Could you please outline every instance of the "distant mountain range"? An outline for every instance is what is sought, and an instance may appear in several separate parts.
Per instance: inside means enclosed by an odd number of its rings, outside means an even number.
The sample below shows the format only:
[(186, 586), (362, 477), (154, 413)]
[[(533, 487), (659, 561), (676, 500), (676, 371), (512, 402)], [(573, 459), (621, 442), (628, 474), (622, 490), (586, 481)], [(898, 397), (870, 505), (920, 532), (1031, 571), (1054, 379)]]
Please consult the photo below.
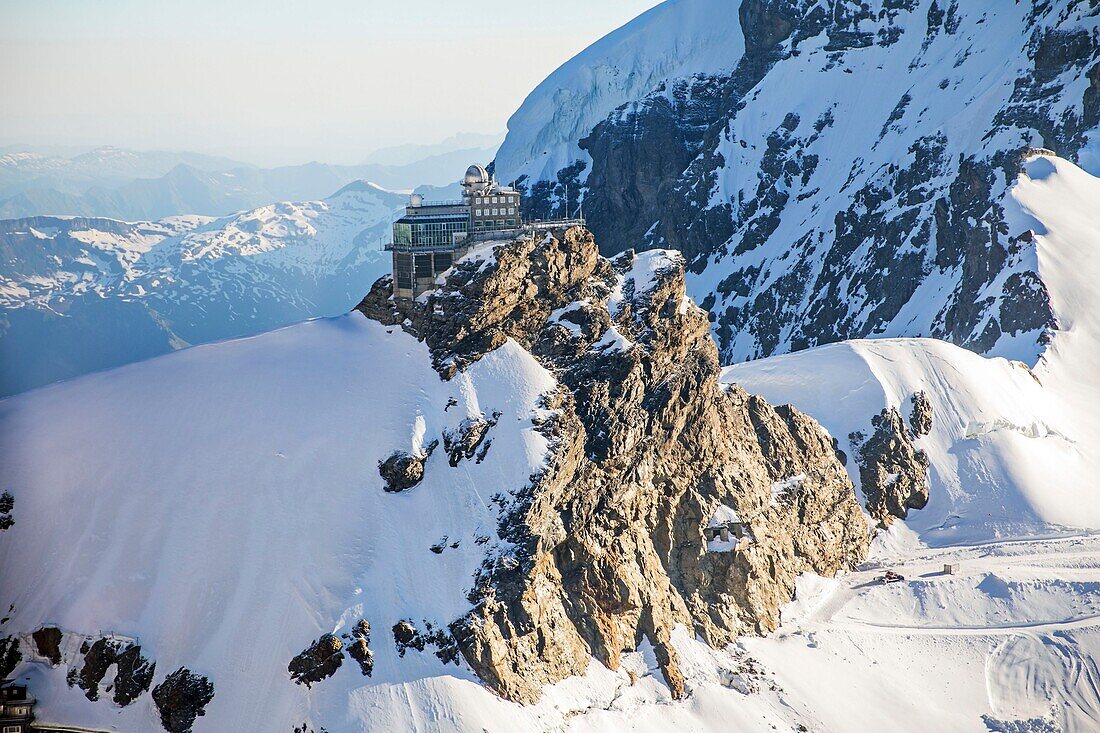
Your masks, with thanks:
[(452, 184), (471, 162), (487, 162), (494, 154), (496, 138), (472, 139), (483, 146), (451, 147), (465, 142), (468, 136), (431, 146), (406, 146), (377, 152), (378, 159), (401, 163), (371, 162), (360, 165), (333, 165), (314, 162), (301, 165), (261, 168), (227, 159), (192, 153), (142, 152), (106, 147), (71, 157), (31, 152), (11, 152), (0, 156), (0, 219), (47, 215), (107, 217), (131, 222), (185, 214), (223, 216), (277, 201), (319, 200), (352, 181), (369, 180), (387, 189), (407, 190)]
[[(131, 223), (108, 218), (35, 216), (0, 222), (0, 395), (18, 392), (61, 379), (158, 355), (188, 345), (259, 332), (310, 318), (347, 312), (389, 265), (380, 245), (394, 213), (406, 198), (362, 181), (350, 183), (328, 198), (300, 203), (276, 203), (220, 218), (192, 214)], [(168, 178), (183, 178), (179, 167)]]
[(393, 166), (408, 165), (429, 158), (457, 151), (474, 150), (496, 150), (504, 139), (504, 134), (458, 133), (436, 144), (409, 144), (389, 147), (380, 149), (368, 155), (362, 163)]

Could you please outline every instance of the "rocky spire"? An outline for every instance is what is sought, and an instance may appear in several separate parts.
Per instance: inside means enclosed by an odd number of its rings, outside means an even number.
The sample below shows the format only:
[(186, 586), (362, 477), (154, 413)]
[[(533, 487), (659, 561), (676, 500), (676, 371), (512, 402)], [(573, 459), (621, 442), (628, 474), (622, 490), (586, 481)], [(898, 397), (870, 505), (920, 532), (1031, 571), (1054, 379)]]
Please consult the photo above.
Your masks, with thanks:
[[(777, 628), (780, 606), (792, 598), (797, 574), (807, 571), (830, 575), (862, 559), (869, 534), (849, 479), (822, 427), (790, 406), (775, 407), (735, 386), (725, 389), (718, 384), (719, 364), (706, 313), (685, 297), (683, 260), (672, 252), (625, 253), (613, 261), (601, 258), (591, 232), (575, 227), (543, 237), (481, 246), (456, 265), (439, 289), (416, 302), (391, 300), (388, 280), (381, 280), (357, 308), (369, 317), (403, 327), (428, 342), (437, 370), (446, 378), (512, 338), (555, 374), (561, 386), (544, 401), (554, 415), (541, 426), (553, 445), (548, 463), (500, 514), (498, 550), (489, 553), (470, 594), (473, 609), (450, 626), (464, 658), (486, 683), (508, 699), (529, 702), (538, 699), (542, 686), (584, 672), (592, 655), (614, 670), (623, 654), (648, 639), (674, 696), (687, 692), (671, 634), (680, 625), (718, 647), (745, 633), (765, 633)], [(734, 543), (708, 542), (703, 531), (719, 506), (731, 507), (743, 523), (743, 538)]]

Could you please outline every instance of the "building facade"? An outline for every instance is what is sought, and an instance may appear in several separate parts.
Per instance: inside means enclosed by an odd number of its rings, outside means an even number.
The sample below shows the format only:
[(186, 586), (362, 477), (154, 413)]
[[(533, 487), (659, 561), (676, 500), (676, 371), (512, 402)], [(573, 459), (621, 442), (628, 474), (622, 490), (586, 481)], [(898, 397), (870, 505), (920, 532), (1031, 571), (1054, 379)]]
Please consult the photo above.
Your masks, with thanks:
[(413, 298), (435, 287), (436, 278), (468, 250), (470, 236), (488, 232), (512, 230), (521, 226), (520, 191), (496, 183), (482, 166), (473, 165), (468, 168), (462, 184), (464, 197), (458, 201), (425, 202), (418, 194), (412, 196), (403, 216), (394, 223), (392, 243), (387, 247), (392, 253), (393, 290), (395, 298)]
[(0, 733), (29, 733), (32, 729), (30, 725), (34, 719), (33, 711), (35, 699), (29, 695), (25, 685), (15, 684), (9, 680), (4, 680), (0, 685)]

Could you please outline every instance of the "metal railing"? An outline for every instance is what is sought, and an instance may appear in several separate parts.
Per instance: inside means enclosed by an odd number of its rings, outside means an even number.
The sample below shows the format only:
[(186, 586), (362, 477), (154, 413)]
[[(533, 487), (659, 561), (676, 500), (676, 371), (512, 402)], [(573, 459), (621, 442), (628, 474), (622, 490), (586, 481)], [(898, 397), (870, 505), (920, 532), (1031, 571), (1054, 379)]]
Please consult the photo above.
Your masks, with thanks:
[(456, 200), (442, 200), (432, 201), (424, 200), (418, 205), (406, 204), (406, 208), (417, 208), (443, 206), (464, 206), (468, 203), (462, 199)]
[(571, 218), (556, 220), (538, 220), (526, 222), (515, 227), (468, 232), (465, 237), (450, 244), (419, 245), (390, 243), (385, 245), (385, 251), (393, 251), (423, 253), (429, 253), (451, 251), (461, 248), (470, 243), (527, 235), (533, 235), (537, 231), (546, 231), (567, 228), (573, 226), (586, 226), (586, 220), (582, 218)]

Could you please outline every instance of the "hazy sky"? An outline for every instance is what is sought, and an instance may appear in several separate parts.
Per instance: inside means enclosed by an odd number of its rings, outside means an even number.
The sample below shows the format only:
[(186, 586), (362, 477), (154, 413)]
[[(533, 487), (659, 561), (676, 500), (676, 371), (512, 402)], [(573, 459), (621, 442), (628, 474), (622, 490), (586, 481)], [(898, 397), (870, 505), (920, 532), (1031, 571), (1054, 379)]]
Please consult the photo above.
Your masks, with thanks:
[(268, 164), (308, 161), (356, 162), (372, 149), (402, 143), (437, 142), (457, 132), (504, 132), (507, 119), (536, 84), (582, 48), (654, 5), (659, 0), (530, 0), (462, 2), (451, 0), (221, 0), (0, 0), (0, 144), (114, 145), (146, 149), (192, 149)]

